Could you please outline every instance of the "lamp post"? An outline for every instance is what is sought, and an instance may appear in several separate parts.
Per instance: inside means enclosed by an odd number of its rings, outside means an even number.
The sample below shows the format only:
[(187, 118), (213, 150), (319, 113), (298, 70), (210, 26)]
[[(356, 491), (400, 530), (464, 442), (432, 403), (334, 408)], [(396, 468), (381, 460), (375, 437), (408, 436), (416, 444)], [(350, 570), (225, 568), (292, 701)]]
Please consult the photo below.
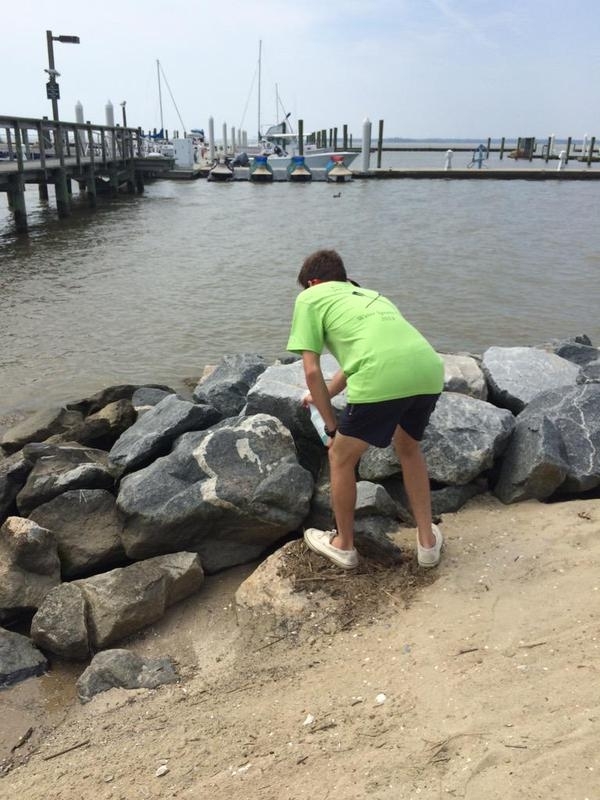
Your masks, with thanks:
[(67, 179), (64, 167), (64, 159), (62, 135), (58, 125), (59, 117), (58, 109), (59, 85), (55, 79), (61, 75), (55, 68), (53, 46), (54, 41), (65, 43), (79, 44), (80, 40), (78, 36), (65, 35), (53, 36), (51, 31), (47, 29), (48, 67), (47, 72), (50, 80), (46, 83), (47, 97), (52, 103), (53, 119), (56, 124), (54, 132), (54, 144), (55, 156), (59, 157), (60, 168), (56, 170), (54, 179), (57, 207), (59, 217), (67, 217), (70, 212), (70, 203)]
[(122, 123), (124, 128), (128, 127), (127, 126), (126, 107), (126, 101), (122, 101), (120, 104), (122, 109)]
[(47, 97), (52, 102), (53, 120), (57, 122), (59, 118), (58, 109), (58, 100), (60, 96), (59, 85), (55, 79), (61, 75), (55, 68), (53, 45), (54, 40), (64, 43), (80, 44), (80, 38), (77, 36), (65, 35), (53, 36), (51, 30), (46, 30), (48, 54), (48, 69), (46, 71), (49, 76), (49, 80), (46, 85)]

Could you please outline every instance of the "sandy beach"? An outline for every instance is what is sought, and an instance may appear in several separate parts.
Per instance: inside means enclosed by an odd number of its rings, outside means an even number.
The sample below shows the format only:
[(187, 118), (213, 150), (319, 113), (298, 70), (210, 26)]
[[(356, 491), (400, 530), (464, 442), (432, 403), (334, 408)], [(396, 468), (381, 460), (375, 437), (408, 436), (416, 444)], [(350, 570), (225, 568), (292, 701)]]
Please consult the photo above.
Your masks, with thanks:
[[(600, 541), (600, 500), (582, 500), (546, 505), (531, 501), (507, 507), (486, 495), (442, 520), (447, 542), (443, 563), (435, 575), (418, 578), (409, 595), (392, 591), (388, 580), (377, 602), (356, 603), (356, 617), (340, 628), (325, 618), (278, 636), (265, 620), (252, 626), (237, 626), (233, 594), (252, 567), (239, 568), (210, 579), (202, 593), (171, 609), (163, 620), (126, 645), (144, 655), (170, 655), (177, 661), (181, 683), (151, 691), (110, 690), (82, 706), (75, 696), (74, 682), (82, 667), (61, 674), (62, 694), (32, 694), (28, 681), (0, 694), (6, 726), (1, 741), (5, 774), (0, 780), (1, 798), (131, 800), (135, 798), (311, 798), (377, 799), (456, 798), (503, 800), (522, 798), (593, 800), (600, 797), (597, 746), (600, 737), (597, 680), (599, 665), (598, 620)], [(414, 530), (400, 529), (395, 537), (412, 559)], [(31, 727), (27, 740), (14, 748)]]

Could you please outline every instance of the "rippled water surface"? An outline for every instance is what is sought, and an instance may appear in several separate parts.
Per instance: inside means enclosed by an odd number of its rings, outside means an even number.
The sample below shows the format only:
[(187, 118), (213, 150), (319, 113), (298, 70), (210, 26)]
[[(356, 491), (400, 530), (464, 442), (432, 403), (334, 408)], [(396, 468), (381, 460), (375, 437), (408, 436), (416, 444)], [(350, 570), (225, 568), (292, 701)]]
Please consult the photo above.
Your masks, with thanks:
[(439, 350), (480, 352), (490, 345), (536, 344), (585, 332), (600, 346), (598, 183), (570, 182), (402, 180), (360, 181), (334, 186), (325, 183), (256, 185), (245, 182), (214, 184), (199, 180), (192, 182), (160, 181), (148, 186), (145, 195), (102, 201), (94, 213), (75, 197), (75, 214), (67, 221), (57, 221), (54, 208), (39, 205), (35, 188), (27, 189), (30, 236), (14, 237), (4, 195), (0, 197), (0, 411), (44, 406), (86, 395), (109, 383), (153, 381), (177, 385), (182, 378), (201, 374), (203, 366), (230, 352), (255, 351), (272, 358), (284, 353), (293, 301), (298, 290), (294, 282), (304, 256), (322, 246), (338, 248), (352, 277), (388, 295)]

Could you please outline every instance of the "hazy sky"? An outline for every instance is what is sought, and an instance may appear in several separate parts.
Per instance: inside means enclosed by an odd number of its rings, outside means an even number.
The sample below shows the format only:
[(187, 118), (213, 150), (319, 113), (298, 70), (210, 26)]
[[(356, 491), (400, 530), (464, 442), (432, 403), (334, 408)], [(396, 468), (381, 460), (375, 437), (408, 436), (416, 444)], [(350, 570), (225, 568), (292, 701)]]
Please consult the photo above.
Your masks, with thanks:
[[(211, 115), (219, 134), (223, 123), (247, 129), (252, 139), (258, 123), (257, 74), (259, 39), (262, 43), (262, 123), (276, 122), (276, 84), (284, 109), (305, 120), (305, 131), (348, 124), (351, 132), (360, 137), (364, 117), (385, 122), (385, 135), (408, 137), (499, 137), (600, 134), (600, 1), (594, 0), (370, 0), (228, 0), (221, 2), (178, 0), (104, 0), (100, 2), (23, 0), (4, 4), (1, 46), (3, 74), (0, 90), (0, 114), (30, 117), (51, 115), (51, 105), (45, 96), (47, 58), (46, 33), (80, 35), (80, 45), (54, 43), (55, 61), (60, 74), (60, 118), (75, 119), (74, 103), (82, 101), (86, 120), (103, 123), (107, 100), (113, 101), (116, 122), (121, 120), (121, 101), (126, 100), (127, 124), (146, 128), (160, 127), (156, 62), (158, 58), (186, 128), (207, 127)], [(165, 127), (183, 129), (163, 81), (163, 114)]]

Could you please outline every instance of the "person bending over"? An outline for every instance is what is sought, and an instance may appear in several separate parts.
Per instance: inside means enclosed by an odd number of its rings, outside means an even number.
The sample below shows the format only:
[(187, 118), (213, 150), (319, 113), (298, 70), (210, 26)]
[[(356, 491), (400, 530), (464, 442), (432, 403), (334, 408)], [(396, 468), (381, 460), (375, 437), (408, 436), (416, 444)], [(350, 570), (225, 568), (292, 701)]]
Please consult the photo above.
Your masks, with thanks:
[[(308, 392), (302, 402), (314, 404), (324, 419), (327, 434), (331, 484), (331, 499), (337, 529), (330, 531), (307, 529), (303, 537), (310, 548), (344, 569), (356, 568), (358, 561), (354, 540), (354, 513), (356, 501), (356, 464), (369, 445), (383, 448), (393, 442), (402, 469), (403, 481), (417, 526), (417, 558), (421, 567), (435, 567), (439, 563), (443, 540), (442, 533), (432, 520), (429, 478), (420, 443), (431, 414), (443, 388), (444, 372), (442, 360), (423, 336), (405, 320), (393, 303), (376, 291), (360, 287), (348, 279), (342, 259), (335, 250), (319, 250), (305, 259), (297, 279), (303, 289), (296, 299), (287, 350), (301, 355)], [(341, 368), (327, 384), (324, 379), (319, 358), (326, 347), (336, 359)], [(347, 387), (347, 403), (338, 426), (330, 399)]]

